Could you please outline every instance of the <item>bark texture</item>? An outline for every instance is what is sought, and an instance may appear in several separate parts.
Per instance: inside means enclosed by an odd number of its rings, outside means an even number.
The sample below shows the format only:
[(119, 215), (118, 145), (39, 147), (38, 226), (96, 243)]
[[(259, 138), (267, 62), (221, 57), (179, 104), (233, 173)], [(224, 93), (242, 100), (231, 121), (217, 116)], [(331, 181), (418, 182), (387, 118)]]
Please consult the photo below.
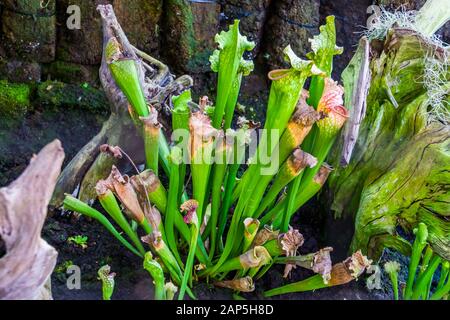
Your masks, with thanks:
[(50, 289), (47, 285), (56, 263), (57, 251), (41, 238), (41, 231), (47, 215), (47, 206), (50, 200), (64, 157), (64, 152), (59, 141), (55, 140), (44, 148), (38, 155), (33, 157), (29, 166), (18, 179), (7, 187), (0, 189), (0, 238), (3, 242), (6, 250), (5, 255), (0, 258), (0, 299), (8, 300), (51, 299)]

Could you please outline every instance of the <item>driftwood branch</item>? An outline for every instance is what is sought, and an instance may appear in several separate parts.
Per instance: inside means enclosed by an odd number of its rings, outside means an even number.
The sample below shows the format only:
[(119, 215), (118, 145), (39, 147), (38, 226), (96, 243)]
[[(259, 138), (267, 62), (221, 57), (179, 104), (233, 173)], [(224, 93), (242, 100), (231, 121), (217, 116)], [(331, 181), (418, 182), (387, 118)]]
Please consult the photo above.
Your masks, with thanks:
[(352, 75), (351, 84), (345, 83), (353, 89), (350, 96), (346, 96), (346, 105), (350, 112), (350, 118), (344, 130), (344, 138), (341, 161), (341, 165), (346, 166), (349, 164), (359, 133), (360, 126), (366, 114), (367, 101), (367, 97), (370, 86), (371, 75), (370, 66), (370, 47), (369, 40), (364, 36), (360, 41), (358, 51), (355, 56), (354, 61), (351, 62), (348, 71)]
[(38, 155), (33, 157), (29, 166), (17, 180), (7, 187), (0, 189), (0, 236), (6, 248), (6, 253), (0, 260), (0, 299), (51, 299), (51, 293), (45, 286), (56, 264), (57, 251), (41, 238), (41, 231), (47, 215), (47, 206), (50, 200), (64, 158), (64, 153), (60, 142), (56, 140), (45, 147)]
[[(104, 124), (100, 133), (84, 146), (64, 170), (59, 179), (51, 203), (51, 207), (61, 207), (65, 193), (74, 193), (75, 190), (79, 190), (79, 197), (83, 202), (93, 200), (96, 196), (94, 188), (97, 181), (106, 177), (109, 173), (113, 164), (118, 165), (117, 160), (109, 158), (99, 153), (99, 146), (104, 143), (120, 146), (137, 163), (141, 163), (145, 158), (142, 138), (131, 118), (128, 110), (129, 104), (125, 96), (115, 82), (112, 76), (103, 50), (102, 64), (99, 71), (101, 83), (111, 106), (111, 116)], [(135, 60), (138, 69), (141, 86), (148, 102), (156, 107), (160, 112), (160, 122), (165, 128), (166, 133), (170, 131), (170, 122), (166, 120), (170, 114), (170, 96), (179, 94), (193, 85), (192, 77), (184, 76), (174, 80), (167, 66), (163, 63), (134, 47), (129, 41), (118, 21), (111, 5), (99, 5), (97, 9), (101, 16), (103, 28), (103, 49), (113, 37), (120, 44), (123, 54), (128, 58)]]

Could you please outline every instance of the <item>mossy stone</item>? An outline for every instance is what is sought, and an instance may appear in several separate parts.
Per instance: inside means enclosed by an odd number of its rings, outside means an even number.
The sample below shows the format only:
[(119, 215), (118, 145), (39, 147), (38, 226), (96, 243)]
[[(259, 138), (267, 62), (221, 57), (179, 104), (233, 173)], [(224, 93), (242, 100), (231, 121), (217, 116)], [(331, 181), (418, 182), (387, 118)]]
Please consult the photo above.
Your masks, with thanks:
[[(58, 44), (56, 51), (56, 58), (63, 61), (87, 65), (91, 65), (100, 64), (102, 53), (102, 35), (101, 20), (100, 16), (96, 10), (98, 4), (108, 3), (110, 1), (105, 1), (97, 0), (93, 1), (79, 0), (58, 0), (56, 9), (58, 26), (57, 38)], [(77, 5), (80, 9), (80, 29), (68, 29), (67, 22), (71, 15), (67, 12), (67, 8), (71, 5)]]
[(39, 63), (22, 61), (13, 59), (8, 61), (2, 61), (0, 58), (0, 79), (9, 81), (15, 83), (32, 83), (41, 81), (41, 66)]
[(286, 67), (287, 65), (283, 58), (284, 56), (283, 51), (286, 46), (290, 45), (299, 56), (305, 56), (310, 50), (310, 44), (308, 40), (318, 33), (320, 16), (319, 10), (320, 4), (320, 0), (287, 0), (283, 1), (277, 1), (274, 6), (274, 14), (268, 19), (266, 27), (267, 34), (265, 40), (266, 46), (264, 55), (267, 57), (269, 67), (272, 69)]
[(15, 0), (16, 1), (9, 0), (4, 3), (5, 7), (2, 14), (2, 35), (4, 47), (7, 52), (10, 56), (32, 61), (43, 62), (49, 62), (53, 60), (55, 55), (56, 31), (55, 2), (49, 1), (46, 7), (41, 7), (41, 1)]
[(240, 19), (240, 24), (239, 26), (242, 34), (247, 36), (249, 40), (254, 41), (256, 45), (255, 49), (250, 54), (253, 58), (257, 56), (263, 39), (264, 25), (269, 14), (269, 6), (272, 1), (270, 0), (225, 0), (222, 6), (222, 10), (224, 14), (224, 24), (221, 25), (224, 29), (236, 19)]
[(109, 110), (109, 104), (103, 91), (95, 88), (87, 84), (70, 84), (54, 81), (47, 81), (38, 85), (36, 95), (36, 102), (42, 106), (55, 108), (62, 110), (65, 108), (72, 108), (86, 110), (92, 113), (106, 114)]
[(117, 18), (130, 42), (141, 50), (157, 57), (159, 45), (159, 24), (162, 11), (163, 0), (114, 0), (114, 8)]
[(98, 66), (84, 65), (77, 64), (63, 61), (56, 61), (51, 63), (44, 66), (43, 71), (43, 77), (49, 76), (52, 80), (56, 80), (72, 84), (77, 84), (86, 82), (92, 84), (97, 84), (99, 80), (98, 71)]
[(209, 69), (209, 56), (215, 47), (214, 40), (214, 35), (218, 32), (220, 9), (219, 4), (213, 1), (209, 2), (191, 2), (184, 0), (169, 0), (164, 2), (163, 15), (164, 40), (164, 47), (171, 49), (164, 52), (169, 63), (174, 69), (176, 73), (195, 73), (204, 72)]

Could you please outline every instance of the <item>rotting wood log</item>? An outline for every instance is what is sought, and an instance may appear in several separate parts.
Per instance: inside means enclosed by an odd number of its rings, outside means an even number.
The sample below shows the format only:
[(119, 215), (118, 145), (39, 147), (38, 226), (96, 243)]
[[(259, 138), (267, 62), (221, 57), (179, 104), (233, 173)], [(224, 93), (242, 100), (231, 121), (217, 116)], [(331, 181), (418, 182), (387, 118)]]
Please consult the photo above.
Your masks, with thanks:
[[(136, 163), (142, 163), (145, 158), (142, 137), (136, 128), (129, 113), (129, 104), (125, 96), (116, 84), (109, 70), (105, 55), (103, 54), (100, 70), (100, 79), (106, 95), (111, 105), (111, 116), (104, 124), (99, 134), (84, 146), (66, 167), (58, 180), (54, 195), (50, 204), (52, 208), (61, 207), (65, 193), (77, 193), (81, 201), (90, 202), (96, 198), (95, 187), (97, 181), (107, 177), (113, 164), (121, 166), (119, 160), (98, 152), (101, 144), (119, 145)], [(178, 94), (192, 86), (193, 82), (191, 77), (184, 75), (175, 80), (168, 67), (163, 63), (134, 47), (129, 41), (118, 21), (111, 5), (99, 5), (97, 9), (101, 15), (103, 30), (103, 44), (104, 48), (111, 38), (116, 38), (127, 58), (135, 60), (139, 72), (140, 82), (148, 103), (153, 105), (159, 112), (160, 116), (159, 120), (168, 132), (170, 127), (168, 122), (171, 105), (170, 96)]]
[[(361, 124), (357, 141), (348, 166), (338, 168), (329, 179), (333, 200), (332, 208), (338, 217), (352, 215), (355, 221), (355, 232), (350, 250), (353, 252), (359, 249), (376, 259), (385, 247), (390, 247), (404, 253), (409, 251), (407, 243), (398, 233), (398, 226), (410, 233), (420, 222), (426, 223), (430, 231), (429, 241), (435, 252), (446, 259), (450, 259), (450, 156), (450, 124), (432, 111), (436, 106), (430, 100), (429, 86), (434, 84), (427, 83), (427, 74), (433, 66), (439, 66), (441, 75), (439, 86), (444, 90), (450, 87), (449, 53), (448, 48), (442, 47), (412, 30), (393, 28), (383, 41), (375, 40), (371, 41), (371, 52), (370, 67), (371, 72), (370, 87), (367, 97), (367, 109), (365, 118)], [(334, 162), (337, 168), (342, 155), (335, 149)], [(354, 86), (347, 85), (346, 90), (353, 92)], [(448, 100), (448, 94), (442, 97)], [(449, 101), (443, 101), (447, 107)]]
[(371, 73), (370, 68), (370, 46), (367, 38), (363, 37), (360, 41), (358, 49), (346, 70), (342, 75), (343, 82), (346, 89), (345, 91), (346, 95), (345, 100), (347, 106), (351, 106), (350, 111), (350, 118), (344, 129), (343, 138), (344, 136), (341, 164), (345, 166), (349, 164), (351, 156), (357, 140), (361, 123), (365, 116), (367, 105), (367, 97), (370, 86)]
[(60, 141), (56, 140), (42, 149), (40, 153), (32, 158), (30, 164), (20, 177), (8, 186), (0, 189), (0, 236), (6, 251), (5, 255), (0, 258), (0, 300), (31, 300), (52, 299), (49, 285), (50, 276), (56, 264), (57, 251), (41, 238), (41, 231), (47, 215), (47, 206), (51, 198), (64, 158), (64, 153)]

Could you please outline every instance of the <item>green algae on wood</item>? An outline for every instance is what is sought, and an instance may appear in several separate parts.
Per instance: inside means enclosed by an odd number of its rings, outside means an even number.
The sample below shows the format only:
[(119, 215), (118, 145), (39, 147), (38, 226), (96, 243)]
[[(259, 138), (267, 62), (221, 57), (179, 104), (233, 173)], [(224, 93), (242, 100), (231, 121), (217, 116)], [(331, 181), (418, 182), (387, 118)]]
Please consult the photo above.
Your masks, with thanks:
[[(351, 251), (361, 249), (374, 257), (378, 257), (382, 250), (381, 246), (387, 245), (406, 253), (408, 249), (397, 233), (398, 225), (409, 232), (421, 222), (425, 222), (430, 230), (430, 243), (434, 250), (443, 257), (450, 259), (450, 223), (446, 220), (450, 212), (450, 125), (436, 120), (432, 113), (429, 97), (424, 79), (429, 58), (439, 61), (445, 66), (449, 66), (441, 47), (437, 48), (426, 39), (410, 30), (396, 29), (390, 31), (384, 44), (384, 50), (376, 51), (373, 46), (374, 54), (371, 63), (372, 78), (367, 100), (367, 109), (366, 116), (361, 125), (359, 135), (351, 161), (347, 167), (337, 169), (330, 179), (330, 186), (334, 194), (333, 207), (337, 217), (344, 215), (354, 215), (355, 223), (355, 232), (351, 247)], [(338, 162), (339, 156), (335, 149), (334, 159)], [(447, 69), (447, 79), (450, 79), (450, 71)]]

